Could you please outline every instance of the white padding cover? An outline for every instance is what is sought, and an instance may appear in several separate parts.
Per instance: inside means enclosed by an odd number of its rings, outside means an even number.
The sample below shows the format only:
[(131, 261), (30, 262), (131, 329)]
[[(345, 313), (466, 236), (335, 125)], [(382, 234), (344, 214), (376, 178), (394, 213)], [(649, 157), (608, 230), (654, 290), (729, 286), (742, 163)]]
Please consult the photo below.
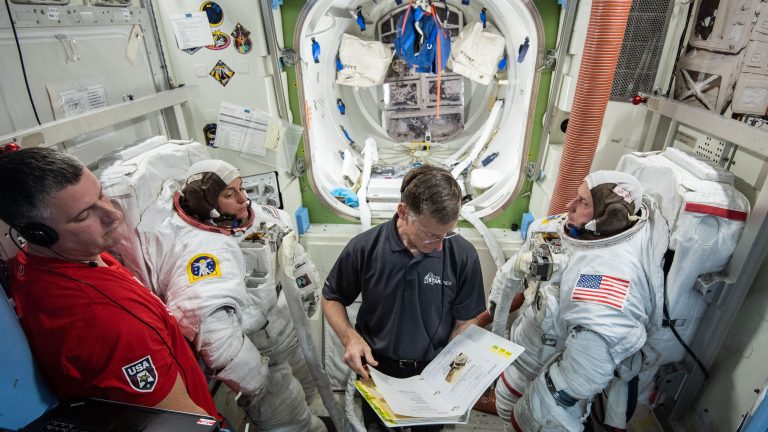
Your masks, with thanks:
[(686, 152), (675, 148), (667, 148), (662, 153), (662, 155), (702, 180), (705, 180), (733, 185), (735, 177), (733, 173), (717, 165), (710, 160), (698, 154)]
[(367, 41), (348, 34), (343, 34), (338, 53), (339, 59), (343, 66), (342, 70), (337, 72), (337, 84), (361, 87), (369, 87), (379, 85), (383, 83), (392, 58), (392, 50), (386, 45), (378, 41)]
[[(674, 149), (668, 149), (663, 153), (625, 155), (620, 161), (617, 169), (635, 175), (648, 192), (656, 196), (663, 215), (670, 227), (670, 249), (676, 252), (666, 280), (666, 292), (670, 318), (676, 321), (675, 327), (680, 335), (687, 343), (692, 340), (707, 305), (701, 294), (693, 289), (699, 275), (720, 271), (725, 268), (744, 228), (750, 208), (748, 200), (728, 182), (728, 175), (706, 167), (709, 163)], [(648, 343), (661, 357), (659, 365), (682, 360), (685, 352), (668, 327), (664, 327), (657, 333), (649, 336)], [(696, 176), (671, 160), (679, 161), (686, 167), (693, 167), (697, 172)], [(699, 175), (726, 181), (726, 183), (700, 179)]]
[(466, 26), (459, 35), (456, 41), (452, 43), (452, 47), (447, 66), (453, 71), (483, 85), (488, 85), (494, 76), (504, 52), (505, 44), (505, 39), (500, 35), (483, 30), (481, 23), (477, 22)]
[(141, 250), (140, 241), (136, 229), (146, 208), (153, 203), (161, 191), (163, 184), (167, 179), (182, 178), (187, 169), (196, 162), (211, 158), (204, 145), (196, 142), (168, 140), (154, 137), (138, 145), (140, 152), (131, 147), (99, 160), (100, 172), (99, 176), (103, 187), (103, 192), (124, 212), (127, 234), (113, 252), (123, 263), (145, 286), (150, 287), (150, 280)]

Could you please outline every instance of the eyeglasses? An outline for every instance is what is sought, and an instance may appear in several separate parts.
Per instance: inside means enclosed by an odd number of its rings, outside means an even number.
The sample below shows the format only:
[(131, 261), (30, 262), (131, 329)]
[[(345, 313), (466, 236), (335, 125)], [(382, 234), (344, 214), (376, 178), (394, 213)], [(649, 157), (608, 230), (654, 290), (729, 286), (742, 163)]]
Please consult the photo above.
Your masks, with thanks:
[(459, 233), (453, 230), (449, 231), (443, 235), (425, 234), (425, 230), (421, 227), (421, 223), (418, 222), (416, 218), (408, 217), (408, 218), (415, 226), (417, 235), (421, 238), (427, 240), (421, 240), (421, 244), (429, 244), (438, 243), (450, 238), (454, 237), (459, 235)]
[(454, 231), (449, 231), (443, 236), (434, 236), (434, 238), (429, 240), (425, 240), (421, 242), (424, 244), (430, 244), (444, 241), (445, 240), (459, 235), (459, 233)]

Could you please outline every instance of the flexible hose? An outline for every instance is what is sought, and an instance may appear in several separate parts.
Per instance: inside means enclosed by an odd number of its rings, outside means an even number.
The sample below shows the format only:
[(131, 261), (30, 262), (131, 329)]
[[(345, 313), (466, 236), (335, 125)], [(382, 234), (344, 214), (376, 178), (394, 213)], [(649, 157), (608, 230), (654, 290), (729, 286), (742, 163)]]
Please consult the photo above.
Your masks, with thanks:
[(474, 405), (473, 409), (490, 414), (498, 415), (496, 407), (496, 398), (495, 387), (491, 385), (483, 394)]
[(322, 400), (337, 430), (341, 432), (356, 432), (336, 402), (331, 388), (330, 381), (322, 368), (313, 343), (308, 331), (307, 318), (301, 303), (300, 292), (292, 272), (294, 268), (294, 251), (298, 238), (295, 232), (290, 231), (284, 236), (278, 257), (279, 270), (278, 275), (285, 293), (289, 310), (299, 342), (300, 347), (311, 374), (315, 380)]
[(514, 297), (513, 292), (519, 291), (522, 281), (508, 277), (505, 281), (500, 293), (499, 300), (494, 313), (492, 332), (504, 338), (509, 338), (509, 329), (507, 326), (508, 317), (513, 305), (513, 301)]
[(461, 173), (478, 157), (484, 145), (490, 138), (500, 115), (503, 104), (503, 100), (497, 100), (494, 104), (487, 121), (486, 121), (479, 139), (475, 143), (469, 155), (453, 168), (451, 174), (454, 178), (458, 178)]
[(487, 310), (478, 316), (476, 325), (483, 328), (487, 326), (493, 322), (493, 318), (488, 310)]
[(566, 210), (567, 203), (575, 196), (579, 187), (590, 170), (598, 142), (605, 111), (610, 94), (632, 0), (593, 0), (589, 24), (575, 94), (572, 111), (569, 117), (564, 146), (557, 179), (549, 209), (548, 214), (557, 214)]
[(370, 181), (372, 165), (378, 162), (379, 158), (377, 143), (372, 137), (365, 138), (365, 146), (363, 151), (364, 159), (364, 166), (362, 174), (362, 181), (357, 194), (358, 198), (358, 206), (360, 214), (360, 220), (362, 228), (361, 231), (367, 231), (371, 226), (372, 217), (370, 208), (367, 201), (367, 190)]
[(506, 261), (503, 249), (497, 238), (474, 212), (471, 207), (466, 206), (462, 206), (460, 213), (463, 218), (472, 224), (477, 231), (481, 234), (496, 265), (497, 269), (501, 268)]

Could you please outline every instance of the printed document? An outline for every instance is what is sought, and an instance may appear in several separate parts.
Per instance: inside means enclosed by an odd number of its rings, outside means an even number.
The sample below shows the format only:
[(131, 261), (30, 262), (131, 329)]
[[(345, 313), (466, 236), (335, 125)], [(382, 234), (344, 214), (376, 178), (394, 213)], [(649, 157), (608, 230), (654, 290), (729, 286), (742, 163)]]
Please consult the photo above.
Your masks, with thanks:
[(363, 396), (382, 419), (390, 427), (426, 424), (467, 423), (469, 412), (476, 402), (494, 381), (523, 351), (522, 347), (495, 334), (473, 325), (449, 343), (429, 364), (420, 375), (403, 379), (390, 377), (369, 366), (371, 380), (359, 380), (354, 383)]

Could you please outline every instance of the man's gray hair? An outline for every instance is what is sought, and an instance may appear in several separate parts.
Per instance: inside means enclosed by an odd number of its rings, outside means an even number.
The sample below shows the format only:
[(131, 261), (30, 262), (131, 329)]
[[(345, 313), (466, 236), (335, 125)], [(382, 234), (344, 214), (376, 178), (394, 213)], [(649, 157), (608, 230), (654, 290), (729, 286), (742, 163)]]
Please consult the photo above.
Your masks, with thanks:
[(401, 185), (401, 202), (418, 217), (426, 214), (442, 224), (448, 224), (455, 223), (458, 219), (461, 206), (461, 190), (458, 184), (449, 171), (439, 167), (426, 165), (409, 171)]
[(49, 148), (36, 147), (13, 152), (0, 156), (0, 219), (12, 226), (19, 226), (31, 222), (45, 223), (50, 214), (49, 202), (53, 195), (67, 187), (78, 183), (82, 176), (84, 165), (76, 158), (68, 154)]

